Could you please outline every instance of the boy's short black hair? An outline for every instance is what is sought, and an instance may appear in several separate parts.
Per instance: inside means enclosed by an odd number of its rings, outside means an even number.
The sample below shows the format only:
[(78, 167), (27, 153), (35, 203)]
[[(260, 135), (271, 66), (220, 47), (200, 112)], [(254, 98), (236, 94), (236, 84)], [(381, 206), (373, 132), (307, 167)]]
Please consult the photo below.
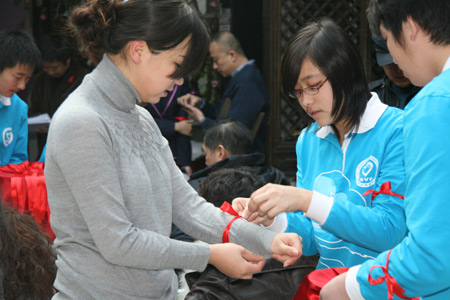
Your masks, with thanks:
[(371, 0), (367, 10), (367, 17), (373, 34), (379, 35), (379, 28), (381, 21), (385, 28), (391, 32), (395, 40), (399, 45), (403, 45), (402, 34), (402, 24), (410, 17), (419, 25), (422, 30), (429, 34), (431, 42), (436, 45), (450, 45), (450, 1), (446, 0)]
[(19, 64), (29, 66), (33, 68), (37, 67), (41, 61), (41, 55), (39, 50), (30, 34), (21, 30), (2, 30), (0, 33), (0, 73), (8, 68), (12, 68)]
[(198, 194), (217, 207), (220, 207), (225, 201), (231, 204), (232, 200), (238, 197), (249, 197), (256, 190), (264, 185), (264, 183), (250, 167), (242, 167), (238, 168), (227, 168), (219, 169), (209, 174), (207, 178), (199, 185)]

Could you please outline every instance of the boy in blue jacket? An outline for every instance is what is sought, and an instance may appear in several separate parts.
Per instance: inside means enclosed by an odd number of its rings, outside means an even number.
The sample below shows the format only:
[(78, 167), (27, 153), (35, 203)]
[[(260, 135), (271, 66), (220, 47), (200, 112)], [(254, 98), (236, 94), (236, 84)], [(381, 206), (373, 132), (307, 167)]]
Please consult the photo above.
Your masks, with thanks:
[(27, 149), (28, 139), (28, 121), (27, 117), (28, 107), (26, 103), (15, 94), (18, 92), (25, 89), (27, 83), (31, 77), (34, 69), (40, 62), (40, 53), (31, 36), (23, 31), (13, 30), (9, 31), (0, 31), (0, 134), (0, 166), (11, 164), (20, 164), (28, 159)]
[(328, 283), (321, 292), (321, 299), (450, 299), (450, 259), (448, 253), (450, 241), (450, 207), (448, 203), (450, 188), (448, 181), (450, 166), (450, 136), (448, 132), (450, 125), (450, 28), (450, 0), (371, 0), (368, 12), (369, 21), (386, 40), (388, 48), (395, 61), (413, 84), (424, 87), (412, 100), (405, 109), (404, 126), (404, 155), (406, 176), (405, 213), (409, 232), (402, 242), (391, 250), (384, 252), (374, 259), (352, 268), (348, 272), (337, 277)]

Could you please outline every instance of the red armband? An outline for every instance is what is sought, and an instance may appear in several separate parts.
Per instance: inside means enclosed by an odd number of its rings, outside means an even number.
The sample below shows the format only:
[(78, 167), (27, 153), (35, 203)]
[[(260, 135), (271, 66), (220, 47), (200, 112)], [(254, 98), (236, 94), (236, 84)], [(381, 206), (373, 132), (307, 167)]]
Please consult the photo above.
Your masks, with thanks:
[(228, 243), (229, 241), (229, 233), (232, 223), (237, 219), (242, 218), (239, 215), (232, 207), (228, 202), (224, 202), (220, 208), (223, 211), (232, 215), (237, 216), (231, 220), (227, 225), (225, 228), (222, 239), (223, 244), (224, 243)]
[(371, 199), (373, 202), (373, 200), (376, 196), (380, 194), (384, 194), (396, 196), (402, 199), (403, 201), (404, 197), (405, 196), (398, 194), (397, 194), (391, 191), (391, 185), (390, 181), (386, 181), (388, 182), (384, 182), (380, 187), (379, 191), (372, 190), (368, 190), (363, 193), (363, 197), (372, 193), (372, 197)]

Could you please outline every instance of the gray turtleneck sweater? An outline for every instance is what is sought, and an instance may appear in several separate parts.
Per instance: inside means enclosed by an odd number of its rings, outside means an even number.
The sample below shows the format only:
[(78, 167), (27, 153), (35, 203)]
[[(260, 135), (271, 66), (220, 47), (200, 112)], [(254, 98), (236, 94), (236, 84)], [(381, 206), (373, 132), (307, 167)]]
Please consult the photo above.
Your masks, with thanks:
[[(45, 171), (51, 215), (51, 224), (56, 236), (54, 244), (57, 251), (57, 264), (58, 270), (55, 287), (59, 292), (53, 299), (174, 299), (177, 291), (177, 280), (173, 268), (184, 268), (202, 271), (206, 267), (210, 254), (209, 246), (178, 241), (169, 239), (172, 222), (191, 236), (209, 243), (220, 243), (224, 229), (233, 217), (222, 212), (197, 195), (187, 182), (175, 164), (167, 142), (162, 136), (155, 122), (146, 110), (136, 105), (140, 99), (135, 89), (106, 55), (98, 66), (68, 98), (60, 107), (52, 119), (48, 138)], [(242, 220), (236, 220), (231, 227), (230, 241), (240, 244), (258, 254), (268, 255), (274, 233)]]

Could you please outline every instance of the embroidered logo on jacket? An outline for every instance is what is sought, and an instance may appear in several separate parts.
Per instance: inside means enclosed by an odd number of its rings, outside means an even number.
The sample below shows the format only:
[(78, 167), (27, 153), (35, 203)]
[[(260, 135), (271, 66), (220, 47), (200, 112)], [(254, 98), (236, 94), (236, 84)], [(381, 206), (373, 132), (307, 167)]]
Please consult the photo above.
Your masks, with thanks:
[(7, 127), (9, 128), (5, 128), (3, 132), (3, 144), (7, 147), (12, 143), (13, 139), (13, 132), (11, 127)]
[(371, 156), (370, 157), (361, 162), (358, 166), (356, 170), (356, 184), (361, 187), (368, 187), (374, 184), (377, 175), (378, 169), (378, 161), (375, 157)]

